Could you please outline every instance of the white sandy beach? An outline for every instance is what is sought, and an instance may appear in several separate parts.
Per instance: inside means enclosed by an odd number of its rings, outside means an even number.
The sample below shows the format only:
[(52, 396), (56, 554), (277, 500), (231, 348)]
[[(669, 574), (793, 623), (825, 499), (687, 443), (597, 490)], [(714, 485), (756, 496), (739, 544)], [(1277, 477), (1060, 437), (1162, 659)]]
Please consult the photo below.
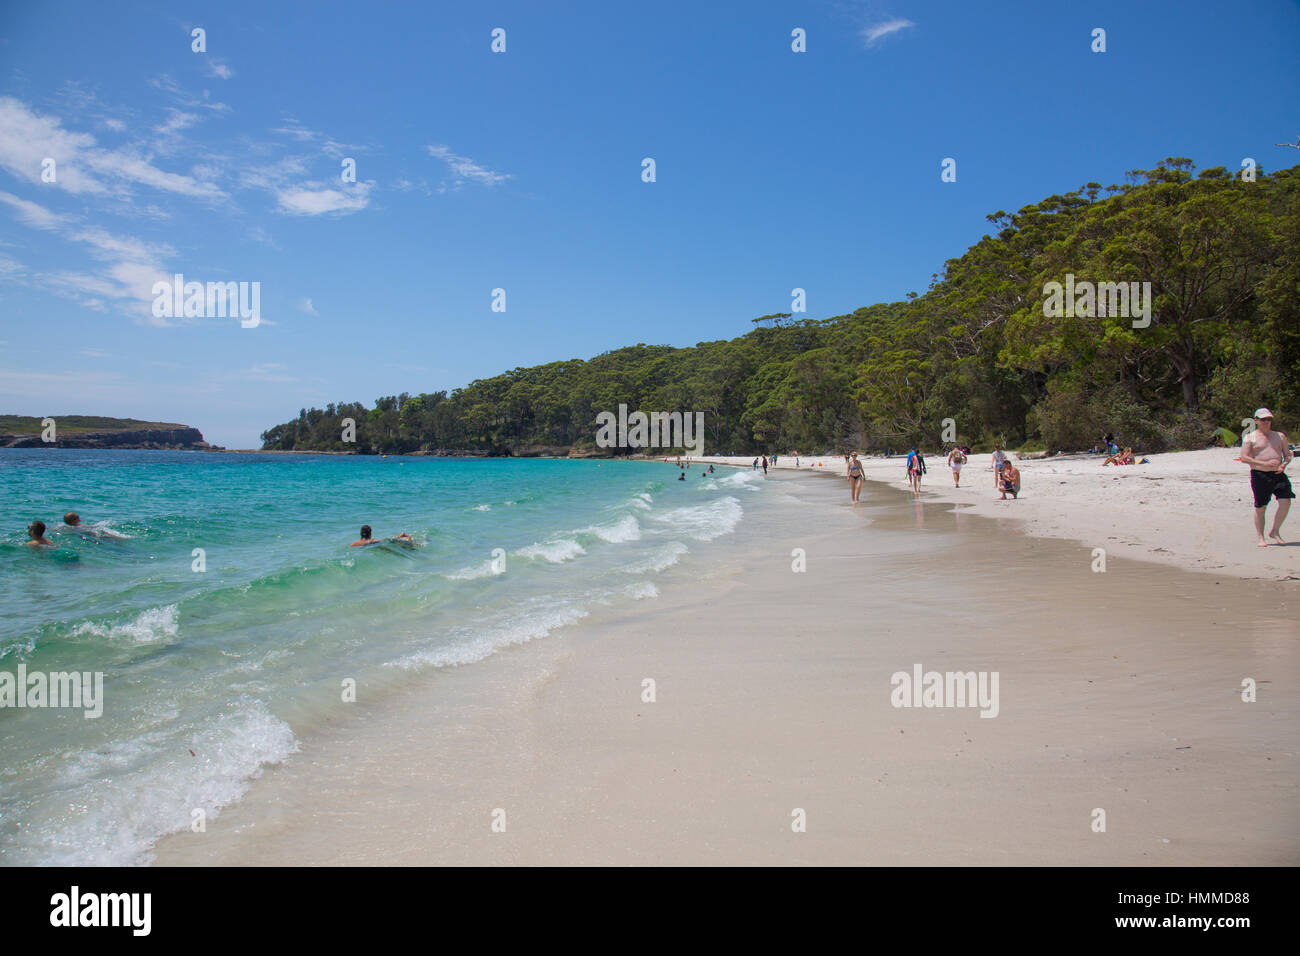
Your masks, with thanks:
[[(245, 798), (210, 822), (204, 834), (181, 833), (160, 842), (158, 864), (877, 864), (1294, 865), (1300, 861), (1299, 780), (1294, 746), (1300, 724), (1294, 585), (1258, 580), (1220, 582), (1164, 565), (1113, 557), (1102, 575), (1078, 542), (1029, 536), (974, 515), (1001, 504), (951, 508), (937, 494), (916, 499), (902, 489), (871, 484), (856, 508), (837, 485), (778, 470), (767, 479), (781, 506), (729, 538), (729, 559), (636, 610), (566, 628), (473, 665), (422, 675), (401, 699), (359, 707), (256, 782)], [(892, 675), (919, 665), (928, 670), (999, 673), (999, 714), (986, 720), (973, 708), (899, 708), (892, 704)], [(1052, 471), (1025, 468), (1026, 492)], [(1116, 486), (1149, 487), (1131, 468)], [(1256, 681), (1258, 700), (1242, 701), (1244, 679)], [(806, 554), (806, 572), (791, 569), (794, 548)], [(806, 833), (791, 828), (798, 810), (806, 814)], [(655, 680), (656, 700), (644, 699), (645, 679)], [(1166, 504), (1161, 511), (1172, 529), (1181, 523)], [(496, 812), (504, 812), (505, 832), (491, 828)], [(992, 490), (972, 480), (972, 500)], [(1105, 480), (1078, 473), (1078, 487)]]
[[(1076, 540), (1090, 548), (1103, 547), (1108, 555), (1164, 562), (1186, 569), (1250, 578), (1300, 580), (1300, 508), (1291, 512), (1281, 531), (1289, 546), (1258, 548), (1253, 528), (1253, 504), (1247, 467), (1234, 460), (1241, 449), (1210, 449), (1150, 455), (1148, 465), (1102, 466), (1104, 456), (1074, 455), (1022, 460), (1011, 454), (1022, 474), (1020, 498), (1001, 500), (993, 484), (990, 454), (974, 454), (963, 469), (960, 488), (954, 488), (950, 471), (943, 456), (927, 455), (921, 494), (925, 499), (961, 505), (971, 514), (1016, 521), (1028, 534)], [(861, 457), (866, 478), (906, 490), (905, 456)], [(846, 473), (842, 457), (799, 457), (799, 468), (841, 477)], [(750, 466), (752, 457), (707, 458), (705, 462)], [(779, 455), (777, 468), (795, 470), (795, 458)], [(1267, 509), (1270, 528), (1276, 503)]]

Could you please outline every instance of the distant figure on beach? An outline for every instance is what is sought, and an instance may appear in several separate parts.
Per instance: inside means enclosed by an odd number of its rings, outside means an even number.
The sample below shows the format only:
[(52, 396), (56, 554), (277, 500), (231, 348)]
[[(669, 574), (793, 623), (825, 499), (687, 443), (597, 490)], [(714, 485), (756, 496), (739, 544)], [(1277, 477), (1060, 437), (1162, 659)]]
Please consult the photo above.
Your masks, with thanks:
[(1103, 462), (1103, 466), (1110, 465), (1130, 465), (1134, 464), (1134, 456), (1131, 447), (1127, 447), (1121, 452), (1117, 452)]
[(758, 470), (759, 466), (759, 459), (755, 458), (752, 463), (752, 470)]
[(1004, 499), (1009, 492), (1015, 500), (1018, 496), (1018, 492), (1020, 488), (1020, 473), (1013, 463), (1009, 460), (1004, 463), (1001, 473), (1002, 479), (1001, 488), (1002, 492), (1001, 499)]
[(1284, 433), (1272, 431), (1273, 414), (1268, 408), (1259, 408), (1253, 413), (1257, 428), (1243, 438), (1240, 460), (1251, 468), (1250, 478), (1254, 501), (1254, 524), (1260, 548), (1268, 545), (1264, 531), (1267, 505), (1274, 496), (1278, 504), (1269, 536), (1279, 544), (1285, 543), (1280, 534), (1280, 528), (1288, 513), (1294, 493), (1284, 469), (1294, 458)]
[(948, 463), (953, 475), (954, 487), (959, 487), (959, 480), (961, 468), (966, 461), (966, 457), (960, 446), (955, 446), (948, 454)]
[(926, 470), (924, 460), (922, 455), (917, 448), (913, 447), (908, 457), (908, 477), (913, 491), (919, 494), (921, 479)]
[(710, 464), (708, 470), (708, 474), (713, 474), (715, 471), (714, 465)]
[(767, 457), (764, 455), (761, 461), (763, 474), (766, 476), (768, 469), (769, 463)]
[(995, 444), (994, 451), (992, 457), (992, 467), (994, 474), (994, 482), (995, 490), (999, 489), (1001, 485), (1001, 471), (1006, 461), (1006, 457), (1003, 452), (1000, 444)]
[(363, 547), (378, 543), (372, 536), (372, 528), (368, 525), (363, 525), (360, 529), (360, 536), (359, 540), (353, 542), (349, 547)]
[(31, 523), (28, 528), (29, 539), (26, 543), (26, 546), (31, 548), (54, 547), (55, 545), (45, 537), (46, 526), (44, 522), (37, 520)]
[(851, 493), (851, 501), (856, 503), (859, 499), (864, 476), (863, 468), (858, 459), (857, 452), (852, 454), (847, 467), (847, 476), (849, 481)]
[(678, 480), (681, 481), (685, 481), (685, 474), (683, 469), (679, 474)]

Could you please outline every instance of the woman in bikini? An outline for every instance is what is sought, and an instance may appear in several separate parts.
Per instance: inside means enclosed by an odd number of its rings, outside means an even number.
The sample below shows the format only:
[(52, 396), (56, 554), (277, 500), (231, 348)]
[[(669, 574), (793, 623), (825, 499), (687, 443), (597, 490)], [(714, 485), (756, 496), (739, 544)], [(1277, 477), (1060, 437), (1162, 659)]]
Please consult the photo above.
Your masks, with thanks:
[(859, 500), (864, 475), (862, 466), (858, 459), (856, 452), (851, 455), (851, 460), (847, 467), (847, 476), (850, 484), (851, 496), (851, 501), (855, 503)]

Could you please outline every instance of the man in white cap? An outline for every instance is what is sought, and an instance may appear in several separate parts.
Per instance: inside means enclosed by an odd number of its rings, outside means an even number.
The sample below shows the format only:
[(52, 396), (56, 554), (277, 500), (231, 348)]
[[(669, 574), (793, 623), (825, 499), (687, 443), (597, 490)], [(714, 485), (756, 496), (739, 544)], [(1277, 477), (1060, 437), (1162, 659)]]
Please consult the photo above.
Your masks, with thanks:
[(1291, 501), (1295, 496), (1284, 470), (1293, 457), (1284, 434), (1272, 430), (1273, 413), (1268, 408), (1259, 408), (1253, 413), (1257, 428), (1243, 438), (1240, 460), (1251, 468), (1251, 483), (1255, 508), (1254, 523), (1258, 538), (1258, 546), (1263, 547), (1269, 544), (1264, 532), (1266, 508), (1270, 500), (1276, 496), (1278, 506), (1269, 535), (1279, 544), (1283, 544), (1280, 528), (1289, 510)]

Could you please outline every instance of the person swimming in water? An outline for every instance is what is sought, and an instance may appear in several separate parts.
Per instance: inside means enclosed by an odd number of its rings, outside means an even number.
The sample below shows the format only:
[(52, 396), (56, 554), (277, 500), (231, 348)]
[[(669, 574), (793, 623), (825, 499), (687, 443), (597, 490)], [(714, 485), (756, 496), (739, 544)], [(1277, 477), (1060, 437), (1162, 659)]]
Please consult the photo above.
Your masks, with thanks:
[(368, 525), (363, 525), (360, 529), (360, 536), (359, 540), (353, 542), (349, 547), (363, 547), (379, 543), (372, 537), (372, 528)]
[(55, 545), (45, 537), (46, 526), (44, 522), (37, 520), (31, 523), (28, 528), (29, 539), (26, 543), (27, 547), (34, 548), (55, 547)]
[(370, 525), (363, 525), (360, 530), (360, 539), (352, 543), (349, 547), (364, 547), (377, 544), (393, 544), (409, 548), (417, 547), (415, 540), (410, 534), (403, 532), (386, 539), (375, 539)]
[(93, 538), (96, 536), (94, 532), (81, 526), (79, 514), (70, 511), (63, 516), (63, 524), (54, 530), (56, 534), (74, 534), (84, 538)]
[(63, 524), (54, 530), (56, 534), (75, 534), (84, 539), (93, 540), (100, 539), (127, 540), (128, 536), (107, 528), (100, 527), (88, 528), (83, 525), (78, 513), (70, 511), (63, 516)]

